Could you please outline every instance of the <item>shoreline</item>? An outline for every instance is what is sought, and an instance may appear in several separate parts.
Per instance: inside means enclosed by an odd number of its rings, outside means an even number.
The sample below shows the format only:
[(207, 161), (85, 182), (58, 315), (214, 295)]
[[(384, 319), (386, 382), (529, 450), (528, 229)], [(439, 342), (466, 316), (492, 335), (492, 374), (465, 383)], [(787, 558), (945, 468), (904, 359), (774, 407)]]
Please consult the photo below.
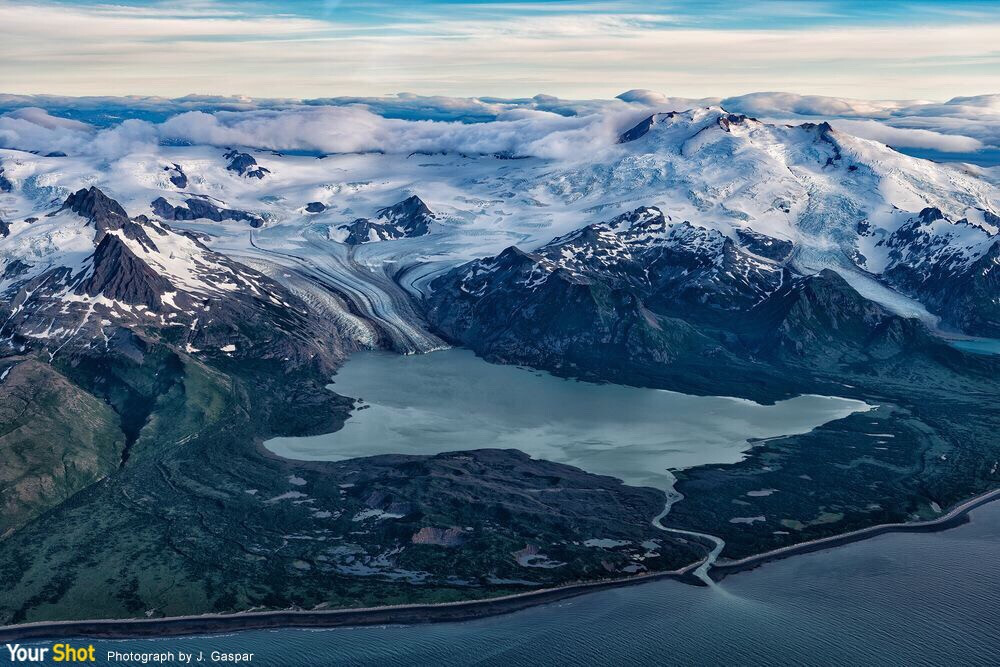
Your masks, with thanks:
[[(698, 561), (681, 569), (592, 582), (584, 582), (492, 598), (441, 603), (416, 604), (352, 609), (242, 612), (145, 619), (128, 619), (43, 621), (11, 626), (0, 626), (0, 642), (50, 639), (54, 638), (139, 639), (210, 634), (267, 629), (298, 628), (326, 628), (466, 621), (510, 613), (598, 591), (636, 585), (664, 579), (671, 579), (696, 585), (705, 585), (690, 575), (704, 561)], [(919, 522), (884, 524), (785, 547), (734, 561), (716, 561), (709, 573), (716, 582), (732, 574), (754, 569), (763, 564), (792, 556), (836, 547), (884, 534), (899, 532), (937, 532), (967, 523), (969, 512), (1000, 497), (999, 488), (968, 499), (937, 518)]]
[(947, 512), (936, 518), (922, 521), (876, 525), (841, 534), (800, 543), (735, 560), (726, 560), (716, 561), (710, 573), (718, 575), (711, 577), (717, 582), (729, 575), (754, 569), (765, 563), (783, 559), (794, 555), (818, 551), (860, 541), (880, 535), (892, 533), (905, 533), (938, 532), (967, 523), (969, 512), (1000, 497), (1000, 489), (994, 489), (960, 503)]
[(115, 639), (145, 639), (212, 634), (265, 629), (355, 627), (377, 625), (407, 625), (442, 622), (459, 622), (511, 613), (597, 591), (634, 585), (665, 579), (673, 579), (689, 583), (689, 572), (703, 561), (698, 561), (678, 570), (650, 573), (623, 578), (577, 583), (490, 598), (440, 603), (415, 604), (349, 609), (241, 612), (156, 618), (53, 621), (42, 621), (10, 626), (0, 626), (0, 642), (72, 638)]

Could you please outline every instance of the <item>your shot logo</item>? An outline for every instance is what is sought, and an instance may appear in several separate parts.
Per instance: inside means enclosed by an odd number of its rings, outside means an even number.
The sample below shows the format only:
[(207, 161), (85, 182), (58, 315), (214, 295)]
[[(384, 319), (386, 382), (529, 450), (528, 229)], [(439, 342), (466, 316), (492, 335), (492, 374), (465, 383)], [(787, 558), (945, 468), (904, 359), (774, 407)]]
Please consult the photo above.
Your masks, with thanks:
[(28, 647), (17, 644), (5, 644), (12, 664), (50, 662), (61, 663), (95, 662), (95, 650), (93, 645), (81, 646), (74, 646), (67, 643), (56, 643), (50, 647), (32, 646)]

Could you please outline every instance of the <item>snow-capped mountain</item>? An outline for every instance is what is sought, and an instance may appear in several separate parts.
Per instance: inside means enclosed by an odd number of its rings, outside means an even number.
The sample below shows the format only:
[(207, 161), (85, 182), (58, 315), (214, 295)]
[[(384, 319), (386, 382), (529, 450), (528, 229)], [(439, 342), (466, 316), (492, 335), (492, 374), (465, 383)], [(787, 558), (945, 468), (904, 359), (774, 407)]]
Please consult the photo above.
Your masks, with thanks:
[(347, 235), (339, 234), (346, 245), (358, 245), (370, 242), (419, 237), (429, 233), (431, 224), (434, 220), (434, 215), (422, 200), (414, 195), (393, 205), (379, 209), (372, 219), (360, 218), (347, 225), (340, 226), (337, 230)]
[[(224, 158), (229, 159), (226, 169), (243, 177), (251, 179), (262, 179), (271, 171), (259, 165), (256, 160), (251, 154), (232, 150), (224, 154)], [(175, 174), (171, 175), (171, 180), (176, 185), (176, 173), (181, 169), (175, 165)]]
[[(4, 269), (0, 289), (7, 312), (0, 335), (9, 346), (40, 344), (52, 352), (71, 342), (86, 345), (104, 339), (118, 327), (157, 332), (185, 348), (190, 353), (234, 353), (244, 348), (266, 349), (284, 338), (310, 338), (309, 309), (284, 287), (260, 273), (206, 247), (195, 233), (181, 232), (144, 216), (130, 218), (123, 207), (94, 186), (71, 194), (60, 208), (40, 217), (14, 221), (3, 246)], [(294, 355), (293, 345), (276, 344), (283, 354)]]
[[(699, 318), (721, 317), (726, 311), (743, 310), (757, 303), (782, 284), (783, 267), (774, 260), (756, 255), (716, 230), (696, 226), (686, 221), (674, 221), (655, 207), (644, 207), (622, 215), (604, 224), (589, 225), (552, 241), (530, 254), (510, 248), (499, 256), (475, 261), (437, 279), (430, 285), (437, 299), (439, 292), (452, 290), (456, 299), (466, 295), (482, 297), (497, 289), (540, 290), (550, 281), (564, 281), (585, 284), (600, 283), (610, 288), (634, 290), (651, 307), (665, 313), (676, 312)], [(758, 233), (755, 238), (759, 244), (777, 243)]]
[[(859, 264), (880, 275), (886, 283), (926, 304), (932, 311), (941, 314), (947, 323), (967, 333), (994, 336), (1000, 329), (1000, 236), (997, 232), (998, 217), (987, 211), (982, 213), (974, 223), (968, 219), (950, 220), (937, 208), (928, 208), (910, 217), (890, 234), (879, 238), (867, 247), (868, 255), (859, 255)], [(864, 235), (873, 234), (868, 230), (862, 230)]]

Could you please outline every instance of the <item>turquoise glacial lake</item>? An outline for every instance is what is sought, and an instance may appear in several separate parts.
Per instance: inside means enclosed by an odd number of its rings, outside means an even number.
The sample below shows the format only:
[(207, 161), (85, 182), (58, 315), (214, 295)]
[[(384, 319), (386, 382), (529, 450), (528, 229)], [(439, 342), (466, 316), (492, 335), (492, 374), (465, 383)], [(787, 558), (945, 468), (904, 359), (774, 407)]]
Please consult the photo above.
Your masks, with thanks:
[(366, 352), (353, 355), (334, 377), (331, 389), (342, 395), (362, 399), (365, 407), (355, 410), (341, 431), (312, 437), (271, 439), (264, 444), (271, 452), (290, 459), (335, 461), (379, 454), (427, 454), (484, 448), (514, 448), (537, 458), (576, 466), (589, 472), (614, 476), (630, 484), (669, 489), (674, 479), (669, 470), (710, 463), (738, 462), (749, 446), (748, 439), (798, 434), (871, 407), (860, 401), (836, 397), (803, 395), (768, 406), (731, 397), (693, 396), (673, 392), (562, 379), (540, 371), (487, 363), (467, 350), (451, 349), (426, 354), (402, 356), (388, 353)]

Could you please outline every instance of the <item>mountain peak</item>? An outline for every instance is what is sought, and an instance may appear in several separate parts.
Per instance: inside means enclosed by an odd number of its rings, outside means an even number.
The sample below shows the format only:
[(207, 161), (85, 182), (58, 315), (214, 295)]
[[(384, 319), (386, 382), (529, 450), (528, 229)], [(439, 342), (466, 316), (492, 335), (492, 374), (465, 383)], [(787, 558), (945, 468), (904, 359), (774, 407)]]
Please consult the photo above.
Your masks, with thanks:
[(78, 190), (67, 198), (60, 210), (69, 210), (86, 219), (88, 224), (93, 223), (97, 231), (94, 242), (99, 244), (108, 232), (121, 230), (128, 238), (138, 241), (147, 250), (156, 250), (156, 246), (149, 237), (142, 225), (132, 221), (120, 203), (106, 195), (96, 187), (92, 186), (88, 189)]
[(348, 235), (344, 241), (347, 245), (358, 245), (364, 243), (422, 236), (430, 233), (429, 224), (434, 221), (434, 214), (418, 196), (413, 195), (392, 205), (377, 210), (373, 219), (360, 218), (347, 225), (342, 225), (339, 229), (347, 231)]
[(265, 175), (270, 173), (270, 170), (258, 165), (257, 160), (250, 154), (232, 149), (224, 154), (224, 158), (230, 161), (229, 162), (226, 169), (246, 178), (250, 178), (263, 179)]
[(136, 256), (117, 235), (107, 234), (102, 239), (93, 255), (93, 272), (78, 288), (78, 293), (85, 293), (91, 296), (101, 295), (107, 298), (132, 305), (143, 305), (155, 311), (162, 306), (161, 296), (173, 289), (169, 281)]
[(67, 197), (61, 210), (68, 209), (94, 223), (100, 230), (102, 226), (106, 229), (119, 229), (128, 219), (128, 214), (120, 204), (106, 195), (98, 187), (92, 186), (88, 189), (81, 189)]

